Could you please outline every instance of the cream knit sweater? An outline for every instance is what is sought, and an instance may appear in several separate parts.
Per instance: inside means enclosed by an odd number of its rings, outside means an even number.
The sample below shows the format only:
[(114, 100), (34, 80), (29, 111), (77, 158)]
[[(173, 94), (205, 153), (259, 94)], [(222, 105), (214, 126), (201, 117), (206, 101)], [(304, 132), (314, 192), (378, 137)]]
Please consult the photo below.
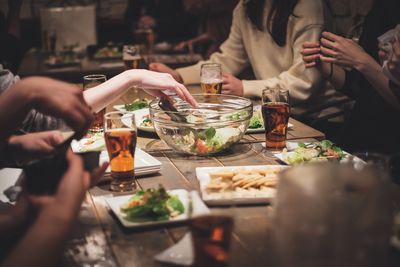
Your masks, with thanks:
[[(244, 96), (249, 97), (260, 97), (264, 88), (269, 87), (275, 87), (288, 88), (290, 93), (292, 106), (296, 106), (303, 110), (316, 105), (321, 104), (335, 93), (331, 89), (329, 93), (323, 85), (320, 72), (314, 68), (306, 69), (300, 52), (305, 41), (319, 41), (321, 33), (324, 27), (324, 8), (321, 0), (300, 0), (294, 11), (295, 16), (289, 17), (286, 46), (281, 47), (276, 44), (267, 30), (262, 32), (252, 25), (246, 15), (242, 0), (241, 0), (234, 11), (231, 31), (229, 37), (221, 46), (221, 52), (212, 54), (209, 61), (221, 64), (224, 72), (237, 75), (251, 64), (256, 80), (243, 80)], [(195, 84), (200, 82), (200, 66), (206, 62), (202, 61), (195, 65), (183, 68), (177, 69), (185, 84)], [(269, 0), (267, 0), (264, 12), (267, 18), (270, 4)]]

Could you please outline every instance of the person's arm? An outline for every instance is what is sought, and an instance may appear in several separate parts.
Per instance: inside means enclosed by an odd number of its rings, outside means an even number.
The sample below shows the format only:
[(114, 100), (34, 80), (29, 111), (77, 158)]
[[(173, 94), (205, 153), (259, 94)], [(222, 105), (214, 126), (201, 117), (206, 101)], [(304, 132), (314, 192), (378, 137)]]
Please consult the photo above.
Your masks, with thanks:
[[(67, 158), (69, 165), (68, 169), (61, 179), (57, 192), (54, 196), (46, 196), (34, 197), (30, 196), (31, 203), (38, 207), (38, 213), (36, 218), (26, 233), (11, 252), (1, 264), (4, 267), (21, 266), (40, 267), (46, 267), (57, 266), (63, 251), (65, 243), (78, 214), (87, 189), (88, 189), (91, 183), (91, 179), (88, 173), (84, 171), (82, 159), (78, 155), (74, 155), (72, 151), (68, 151)], [(102, 173), (98, 173), (93, 179), (97, 179)], [(101, 169), (104, 173), (106, 167)]]
[(384, 74), (380, 65), (356, 43), (351, 40), (334, 34), (329, 32), (325, 32), (322, 34), (321, 45), (322, 43), (321, 51), (323, 55), (320, 57), (323, 62), (331, 63), (357, 70), (364, 76), (380, 96), (390, 105), (395, 108), (400, 108), (400, 103), (396, 98), (389, 86), (389, 79)]
[(146, 70), (128, 70), (120, 74), (97, 86), (84, 91), (84, 99), (93, 110), (93, 111), (98, 112), (112, 102), (119, 98), (131, 87), (136, 86), (146, 90), (150, 94), (154, 96), (160, 96), (162, 90), (167, 90), (175, 92), (179, 97), (193, 105), (198, 105), (194, 99), (183, 85), (179, 83), (168, 74), (155, 72)]
[(41, 77), (34, 77), (24, 79), (18, 82), (0, 96), (0, 145), (6, 141), (21, 124), (30, 110), (35, 109), (42, 113), (63, 119), (70, 127), (74, 129), (78, 137), (83, 135), (89, 127), (94, 117), (89, 107), (86, 103), (83, 98), (82, 90), (78, 86), (63, 82)]

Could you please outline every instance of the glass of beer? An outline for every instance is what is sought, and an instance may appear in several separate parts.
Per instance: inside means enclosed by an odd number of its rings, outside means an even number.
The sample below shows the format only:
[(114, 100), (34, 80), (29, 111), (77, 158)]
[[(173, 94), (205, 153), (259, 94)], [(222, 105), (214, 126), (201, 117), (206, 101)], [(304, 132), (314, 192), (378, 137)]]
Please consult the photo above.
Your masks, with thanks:
[(104, 135), (110, 163), (111, 171), (111, 183), (110, 190), (115, 191), (122, 192), (135, 190), (137, 186), (135, 181), (134, 166), (134, 158), (137, 139), (137, 133), (134, 114), (123, 112), (110, 112), (104, 115), (104, 128), (105, 130)]
[(229, 252), (230, 244), (233, 228), (233, 218), (229, 215), (206, 215), (195, 217), (191, 220), (190, 227), (192, 236), (195, 258), (193, 266), (198, 267), (208, 266), (209, 267), (220, 267), (229, 265)]
[[(107, 80), (105, 75), (101, 74), (96, 74), (92, 75), (88, 75), (83, 77), (83, 89), (84, 91), (88, 89), (99, 85)], [(105, 112), (105, 108), (95, 114), (95, 119), (89, 130), (91, 132), (102, 132), (103, 130), (103, 120)]]
[(123, 59), (126, 69), (139, 69), (141, 60), (142, 59), (140, 51), (140, 46), (136, 45), (124, 45), (123, 48)]
[(221, 65), (217, 63), (206, 63), (201, 66), (201, 72), (200, 76), (201, 80), (201, 87), (203, 94), (221, 94), (222, 88), (222, 74)]
[(262, 111), (265, 128), (266, 140), (266, 149), (279, 150), (285, 148), (286, 144), (286, 139), (288, 126), (288, 122), (290, 113), (289, 96), (289, 91), (285, 89), (272, 89), (268, 88), (268, 89), (263, 90), (262, 97)]

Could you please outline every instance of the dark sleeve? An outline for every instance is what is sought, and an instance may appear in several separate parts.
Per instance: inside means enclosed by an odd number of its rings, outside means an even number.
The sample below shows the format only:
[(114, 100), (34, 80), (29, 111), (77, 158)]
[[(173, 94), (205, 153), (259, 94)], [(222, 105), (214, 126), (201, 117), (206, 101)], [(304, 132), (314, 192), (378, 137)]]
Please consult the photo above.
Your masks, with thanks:
[(400, 85), (398, 85), (394, 83), (390, 80), (389, 82), (389, 86), (392, 92), (396, 97), (399, 102), (400, 100)]
[(10, 34), (6, 34), (0, 37), (1, 50), (0, 48), (0, 63), (4, 65), (2, 66), (6, 69), (8, 69), (12, 71), (10, 72), (16, 73), (21, 62), (23, 57), (23, 47), (20, 39)]
[(345, 81), (343, 86), (338, 90), (341, 92), (351, 98), (354, 98), (356, 95), (356, 93), (354, 89), (355, 84), (355, 80), (358, 75), (356, 74), (358, 74), (356, 70), (350, 70), (352, 71), (345, 70)]

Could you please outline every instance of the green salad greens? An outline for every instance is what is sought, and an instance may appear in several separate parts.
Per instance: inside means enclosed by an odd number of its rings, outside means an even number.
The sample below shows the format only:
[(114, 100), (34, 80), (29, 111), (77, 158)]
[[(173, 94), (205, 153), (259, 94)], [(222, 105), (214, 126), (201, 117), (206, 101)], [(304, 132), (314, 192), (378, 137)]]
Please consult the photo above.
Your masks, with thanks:
[(171, 195), (162, 187), (156, 189), (149, 189), (145, 191), (139, 191), (134, 194), (129, 200), (129, 201), (121, 206), (121, 212), (124, 213), (126, 219), (132, 221), (154, 221), (167, 220), (171, 218), (175, 217), (183, 213), (185, 209), (180, 199), (176, 196)]
[(346, 155), (344, 151), (339, 147), (332, 142), (328, 140), (324, 140), (319, 142), (307, 143), (299, 142), (297, 147), (287, 158), (286, 156), (286, 161), (291, 165), (300, 164), (306, 162), (313, 162), (322, 161), (335, 160), (339, 161), (343, 159)]
[(125, 104), (125, 109), (128, 111), (134, 111), (145, 108), (149, 107), (149, 104), (147, 100), (135, 100), (134, 102), (127, 104)]
[(264, 127), (263, 122), (263, 120), (260, 115), (256, 112), (254, 112), (252, 118), (250, 120), (249, 127), (247, 128), (251, 129), (255, 129), (262, 128)]

